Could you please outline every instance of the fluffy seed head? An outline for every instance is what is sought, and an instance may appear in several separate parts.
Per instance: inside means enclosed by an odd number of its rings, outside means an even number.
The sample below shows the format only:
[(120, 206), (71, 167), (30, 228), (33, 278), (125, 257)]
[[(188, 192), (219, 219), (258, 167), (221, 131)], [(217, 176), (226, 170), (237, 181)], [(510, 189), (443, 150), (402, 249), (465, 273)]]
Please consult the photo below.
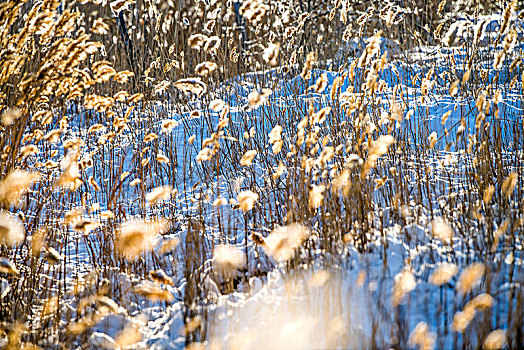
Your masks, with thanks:
[(411, 333), (410, 332), (409, 341), (410, 345), (414, 346), (418, 346), (422, 350), (430, 350), (434, 348), (436, 339), (436, 334), (430, 331), (429, 326), (423, 321), (418, 323)]
[(191, 48), (196, 49), (198, 50), (202, 48), (206, 42), (208, 38), (206, 35), (202, 34), (192, 34), (188, 39), (187, 43)]
[(240, 164), (244, 166), (250, 166), (253, 160), (257, 154), (257, 151), (255, 150), (248, 150), (243, 156), (240, 161)]
[(150, 250), (153, 246), (155, 237), (161, 232), (167, 230), (167, 223), (162, 220), (148, 222), (144, 220), (132, 220), (122, 224), (119, 228), (117, 234), (118, 238), (117, 245), (117, 249), (128, 259), (133, 260), (137, 258), (140, 253)]
[(255, 202), (257, 201), (259, 196), (255, 193), (249, 190), (245, 191), (243, 191), (238, 194), (237, 200), (239, 204), (242, 211), (246, 212), (250, 211), (253, 207)]
[(0, 244), (5, 244), (9, 246), (13, 246), (19, 243), (24, 240), (25, 234), (25, 230), (23, 225), (21, 221), (6, 211), (0, 210)]
[(327, 186), (323, 185), (316, 185), (312, 184), (309, 193), (309, 198), (308, 202), (310, 210), (311, 209), (317, 209), (323, 202), (324, 196), (324, 192)]
[(262, 56), (263, 60), (267, 63), (274, 67), (274, 66), (278, 65), (278, 61), (279, 51), (280, 45), (278, 44), (270, 43), (267, 48), (264, 49)]
[(260, 92), (256, 90), (251, 91), (248, 96), (249, 106), (251, 107), (256, 108), (262, 105), (266, 102), (267, 98), (267, 97), (271, 95), (272, 91), (273, 90), (265, 88), (260, 91)]
[(187, 94), (187, 93), (191, 93), (195, 94), (199, 96), (203, 95), (207, 90), (207, 86), (206, 84), (202, 82), (200, 78), (187, 78), (185, 79), (181, 79), (176, 82), (175, 82), (174, 86), (181, 91)]
[(507, 342), (506, 334), (506, 330), (498, 329), (493, 331), (488, 335), (484, 341), (483, 345), (483, 349), (486, 350), (492, 350), (501, 349), (505, 347)]
[(215, 267), (218, 271), (222, 273), (229, 274), (234, 271), (244, 266), (246, 262), (246, 258), (244, 253), (236, 247), (229, 245), (218, 245), (214, 248), (213, 255), (213, 263)]
[(416, 281), (413, 273), (408, 270), (404, 269), (404, 270), (396, 275), (394, 279), (394, 284), (391, 297), (392, 303), (394, 307), (398, 306), (402, 303), (405, 296), (410, 292), (415, 289), (416, 285)]
[(267, 254), (271, 256), (276, 260), (280, 262), (290, 260), (293, 256), (295, 251), (310, 234), (309, 230), (303, 225), (297, 223), (293, 223), (286, 226), (279, 227), (273, 230), (269, 236), (265, 238), (257, 237), (258, 240), (265, 250)]
[(453, 229), (452, 228), (449, 224), (442, 219), (436, 219), (432, 221), (431, 229), (432, 235), (436, 238), (440, 239), (444, 244), (450, 244), (452, 240), (454, 233)]
[(453, 330), (460, 333), (464, 333), (467, 327), (474, 317), (476, 312), (474, 308), (464, 308), (464, 310), (462, 311), (457, 312), (454, 316), (452, 324)]
[(479, 284), (485, 272), (485, 268), (484, 264), (476, 262), (478, 263), (473, 263), (464, 269), (460, 275), (457, 287), (459, 291), (463, 294), (470, 292), (473, 288)]
[(38, 177), (38, 174), (19, 169), (15, 169), (10, 172), (5, 179), (0, 182), (0, 201), (6, 205), (10, 205), (16, 203), (22, 195), (28, 191), (31, 186)]
[(58, 264), (63, 258), (63, 255), (59, 253), (56, 249), (52, 247), (48, 247), (46, 250), (46, 255), (45, 253), (44, 257), (47, 261), (49, 264), (54, 265)]
[(162, 121), (161, 128), (164, 133), (171, 132), (174, 127), (178, 126), (178, 122), (174, 120), (170, 119), (167, 119)]
[(208, 61), (206, 61), (199, 64), (195, 67), (195, 73), (200, 76), (205, 76), (211, 73), (217, 69), (218, 65), (214, 62)]
[(17, 108), (8, 108), (6, 111), (2, 112), (1, 116), (0, 117), (0, 123), (4, 126), (8, 126), (12, 125), (15, 120), (19, 118), (22, 114), (21, 110)]
[(146, 199), (151, 205), (155, 205), (157, 202), (167, 200), (170, 198), (172, 191), (172, 187), (168, 185), (167, 186), (163, 186), (157, 187), (153, 189), (148, 193), (146, 195)]
[(429, 279), (430, 283), (435, 284), (433, 285), (440, 286), (449, 282), (458, 272), (458, 268), (455, 264), (445, 263), (438, 266), (433, 272)]
[(135, 288), (136, 293), (143, 296), (149, 300), (154, 302), (161, 301), (171, 302), (174, 300), (174, 296), (166, 289), (161, 288), (158, 284), (147, 281), (145, 281)]

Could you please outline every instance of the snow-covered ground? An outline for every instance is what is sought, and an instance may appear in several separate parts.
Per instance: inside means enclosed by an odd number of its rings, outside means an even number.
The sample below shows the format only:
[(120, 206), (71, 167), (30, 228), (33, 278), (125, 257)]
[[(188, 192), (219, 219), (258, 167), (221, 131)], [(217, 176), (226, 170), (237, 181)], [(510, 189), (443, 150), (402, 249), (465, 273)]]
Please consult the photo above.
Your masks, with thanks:
[[(445, 245), (431, 234), (433, 215), (440, 216), (448, 210), (446, 206), (451, 195), (461, 200), (466, 199), (465, 177), (474, 161), (463, 148), (456, 146), (445, 150), (447, 142), (455, 139), (462, 121), (467, 132), (475, 130), (476, 98), (463, 91), (451, 98), (447, 90), (450, 79), (444, 70), (435, 72), (437, 85), (422, 102), (419, 85), (412, 82), (411, 77), (425, 71), (424, 64), (430, 61), (437, 64), (453, 56), (458, 62), (455, 73), (460, 77), (466, 70), (461, 49), (431, 47), (412, 52), (413, 64), (392, 61), (380, 74), (387, 87), (376, 97), (384, 111), (391, 111), (391, 106), (402, 101), (401, 96), (393, 95), (394, 87), (399, 85), (407, 108), (404, 112), (405, 119), (395, 127), (399, 134), (416, 129), (406, 147), (414, 147), (435, 131), (439, 141), (424, 161), (428, 169), (426, 181), (434, 188), (420, 203), (408, 202), (402, 227), (395, 218), (393, 208), (385, 206), (380, 196), (373, 198), (374, 208), (382, 220), (383, 230), (365, 233), (370, 239), (365, 253), (349, 244), (342, 247), (334, 259), (334, 252), (318, 251), (313, 263), (288, 270), (287, 265), (265, 257), (259, 268), (265, 275), (249, 275), (240, 281), (233, 293), (225, 294), (213, 279), (211, 248), (203, 266), (192, 273), (199, 274), (208, 294), (204, 302), (193, 307), (201, 315), (198, 322), (209, 348), (255, 349), (330, 348), (359, 348), (380, 339), (378, 345), (400, 341), (392, 338), (407, 334), (423, 321), (435, 332), (437, 347), (450, 348), (461, 345), (461, 336), (452, 331), (453, 316), (466, 301), (457, 295), (457, 278), (472, 261), (484, 261), (487, 269), (500, 269), (489, 286), (496, 310), (482, 319), (477, 315), (476, 322), (486, 321), (497, 328), (504, 328), (506, 322), (503, 318), (514, 297), (508, 290), (522, 289), (522, 237), (515, 237), (513, 250), (496, 252), (488, 262), (467, 242), (471, 237), (456, 234), (450, 245)], [(219, 193), (228, 201), (235, 199), (246, 181), (266, 191), (264, 179), (271, 169), (255, 159), (251, 172), (218, 174), (212, 183), (200, 183), (200, 168), (194, 159), (219, 121), (218, 113), (207, 111), (207, 104), (195, 103), (194, 107), (202, 113), (198, 116), (176, 110), (166, 102), (139, 107), (130, 114), (130, 131), (119, 136), (118, 149), (98, 143), (98, 134), (84, 135), (83, 114), (74, 112), (68, 137), (83, 136), (86, 141), (86, 148), (97, 162), (111, 162), (114, 157), (123, 159), (123, 169), (134, 168), (139, 149), (135, 149), (134, 138), (143, 138), (147, 131), (160, 135), (158, 143), (148, 154), (173, 154), (173, 146), (178, 150), (169, 165), (162, 164), (143, 181), (145, 188), (130, 185), (138, 173), (131, 173), (123, 182), (116, 198), (127, 216), (161, 216), (177, 208), (171, 220), (176, 223), (168, 234), (158, 238), (159, 243), (169, 239), (179, 239), (183, 248), (188, 232), (186, 217), (199, 211), (205, 213), (205, 244), (211, 246), (223, 240), (246, 251), (252, 265), (259, 261), (258, 256), (263, 253), (246, 234), (254, 230), (266, 232), (271, 230), (246, 221), (243, 213), (229, 205), (221, 207), (221, 217), (234, 229), (235, 235), (225, 237), (218, 229), (212, 200), (205, 203), (194, 199)], [(161, 256), (175, 285), (165, 287), (175, 296), (172, 302), (156, 302), (124, 296), (121, 309), (92, 327), (88, 342), (77, 348), (118, 348), (114, 340), (123, 329), (134, 323), (143, 337), (133, 348), (156, 349), (180, 349), (185, 347), (188, 320), (184, 320), (185, 297), (187, 282), (183, 269), (184, 249), (177, 249), (174, 253)], [(317, 108), (335, 104), (329, 93), (338, 72), (314, 70), (310, 81), (306, 82), (298, 76), (276, 84), (267, 104), (252, 110), (247, 107), (247, 96), (261, 78), (278, 79), (278, 69), (240, 77), (224, 84), (215, 94), (230, 104), (230, 123), (256, 127), (258, 133), (268, 134), (275, 124), (284, 124), (294, 110), (307, 111), (310, 101)], [(523, 120), (524, 104), (521, 81), (510, 89), (503, 73), (493, 88), (502, 90), (499, 116), (503, 121), (503, 158), (522, 157), (522, 150), (514, 144), (513, 132)], [(98, 267), (90, 265), (103, 248), (95, 235), (91, 238), (71, 230), (65, 249), (69, 249), (68, 283)], [(143, 192), (166, 183), (178, 191), (170, 201), (158, 206), (143, 204)], [(429, 282), (429, 276), (440, 263), (455, 263), (460, 269), (450, 282), (437, 287)], [(395, 284), (408, 267), (415, 280), (398, 308), (393, 307), (390, 302)], [(322, 74), (327, 74), (328, 85), (324, 93), (312, 93), (306, 89)], [(123, 291), (142, 282), (140, 278), (116, 271)], [(415, 182), (418, 178), (416, 170), (422, 160), (412, 157), (413, 166), (406, 169), (406, 179)], [(92, 216), (107, 209), (108, 195), (103, 193), (90, 200), (101, 204)], [(162, 131), (162, 119), (176, 120), (176, 126), (168, 133)], [(109, 173), (95, 179), (100, 183), (114, 181), (119, 174)], [(284, 125), (283, 137), (291, 140), (293, 127)], [(242, 135), (226, 135), (230, 143), (242, 141)], [(403, 329), (399, 330), (397, 324), (405, 315), (409, 315)], [(457, 25), (467, 39), (467, 23)], [(99, 175), (95, 169), (87, 169), (84, 176)], [(450, 111), (447, 121), (443, 125), (441, 116)], [(193, 144), (186, 142), (191, 135), (197, 135)], [(468, 229), (475, 233), (478, 228), (472, 223)], [(434, 212), (427, 210), (429, 202), (435, 207)], [(349, 85), (341, 85), (341, 92), (346, 91)], [(64, 156), (57, 144), (58, 157)], [(344, 119), (346, 114), (342, 111), (337, 117)], [(187, 170), (189, 159), (193, 169)], [(494, 231), (501, 222), (492, 225)], [(488, 121), (497, 116), (487, 115)], [(485, 290), (483, 285), (474, 291)], [(269, 120), (277, 114), (278, 120)], [(74, 305), (75, 297), (68, 299)]]

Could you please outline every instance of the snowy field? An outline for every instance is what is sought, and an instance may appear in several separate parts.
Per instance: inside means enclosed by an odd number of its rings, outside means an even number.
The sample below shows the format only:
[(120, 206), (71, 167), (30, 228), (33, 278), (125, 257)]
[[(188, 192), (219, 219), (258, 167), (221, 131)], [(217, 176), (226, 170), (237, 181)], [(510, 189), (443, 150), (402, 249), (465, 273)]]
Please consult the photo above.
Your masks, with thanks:
[[(1, 325), (0, 348), (32, 342), (43, 348), (108, 349), (355, 349), (366, 348), (475, 349), (520, 348), (524, 342), (523, 199), (524, 105), (523, 12), (517, 6), (506, 29), (505, 14), (460, 18), (442, 33), (442, 45), (420, 45), (405, 50), (381, 33), (347, 41), (332, 59), (318, 63), (315, 54), (305, 55), (305, 63), (282, 63), (217, 82), (196, 78), (156, 81), (151, 96), (131, 102), (112, 101), (112, 109), (103, 109), (104, 100), (82, 105), (71, 101), (51, 111), (56, 117), (36, 132), (29, 122), (16, 168), (2, 175), (0, 185), (0, 279), (0, 316), (12, 320)], [(14, 134), (4, 114), (3, 128)]]
[[(431, 193), (421, 193), (422, 202), (417, 203), (416, 195), (403, 209), (401, 220), (384, 198), (384, 194), (376, 190), (372, 208), (379, 215), (363, 252), (349, 244), (332, 251), (317, 249), (307, 252), (309, 262), (290, 271), (285, 264), (259, 258), (263, 253), (251, 239), (246, 240), (245, 231), (270, 232), (269, 228), (258, 227), (241, 212), (224, 205), (220, 215), (234, 230), (225, 236), (217, 224), (212, 199), (196, 205), (193, 200), (207, 194), (212, 196), (218, 193), (229, 202), (236, 199), (245, 182), (260, 189), (260, 195), (270, 190), (264, 180), (273, 169), (255, 159), (249, 170), (242, 169), (218, 176), (210, 176), (212, 183), (199, 184), (198, 161), (191, 162), (195, 169), (187, 172), (185, 158), (195, 158), (202, 147), (202, 141), (219, 121), (219, 113), (195, 107), (206, 119), (173, 112), (168, 105), (159, 103), (133, 113), (135, 124), (129, 127), (138, 131), (147, 120), (152, 132), (159, 134), (158, 153), (168, 154), (173, 145), (178, 148), (177, 167), (162, 167), (158, 173), (174, 172), (173, 187), (180, 192), (167, 203), (145, 209), (149, 215), (161, 215), (166, 205), (173, 205), (180, 220), (175, 232), (162, 238), (185, 241), (188, 228), (183, 218), (201, 211), (207, 229), (203, 244), (213, 245), (226, 242), (242, 251), (247, 244), (248, 263), (265, 272), (263, 277), (245, 274), (233, 293), (224, 294), (212, 277), (213, 258), (211, 248), (199, 270), (206, 294), (198, 322), (205, 322), (206, 346), (245, 347), (288, 348), (358, 348), (363, 344), (373, 344), (373, 338), (386, 343), (398, 335), (406, 337), (421, 321), (427, 325), (437, 348), (454, 348), (462, 346), (461, 335), (453, 331), (454, 316), (464, 304), (487, 288), (484, 282), (465, 298), (457, 295), (458, 278), (467, 266), (478, 261), (485, 263), (487, 270), (498, 271), (488, 287), (496, 309), (486, 315), (478, 314), (472, 323), (487, 322), (491, 327), (504, 329), (507, 325), (508, 308), (512, 308), (512, 290), (522, 288), (522, 242), (518, 236), (506, 247), (494, 250), (486, 262), (484, 252), (472, 238), (483, 233), (474, 221), (450, 223), (455, 232), (468, 227), (469, 233), (452, 235), (451, 244), (444, 244), (432, 233), (432, 220), (443, 215), (453, 216), (453, 205), (467, 205), (470, 185), (466, 178), (471, 170), (473, 159), (460, 145), (445, 151), (446, 140), (454, 140), (462, 120), (466, 130), (474, 130), (477, 114), (476, 99), (463, 94), (453, 97), (444, 89), (435, 88), (421, 104), (421, 90), (411, 83), (401, 84), (410, 75), (402, 63), (393, 62), (379, 74), (388, 85), (375, 99), (383, 113), (388, 114), (393, 100), (393, 87), (398, 86), (407, 96), (407, 108), (414, 113), (395, 125), (398, 135), (409, 135), (405, 147), (414, 147), (433, 132), (438, 133), (438, 142), (422, 161), (418, 156), (403, 155), (408, 164), (404, 176), (412, 191), (419, 185), (430, 185)], [(292, 140), (292, 109), (305, 115), (311, 101), (317, 109), (340, 104), (329, 96), (334, 79), (340, 74), (316, 69), (311, 80), (304, 82), (299, 76), (277, 85), (267, 103), (255, 109), (249, 107), (248, 95), (256, 86), (257, 80), (278, 75), (277, 70), (241, 78), (242, 84), (236, 78), (217, 94), (230, 104), (230, 123), (238, 125), (224, 143), (242, 142), (242, 136), (233, 132), (255, 128), (257, 133), (269, 133), (275, 125), (290, 122), (284, 128), (283, 137)], [(129, 315), (139, 315), (140, 331), (144, 333), (143, 348), (170, 349), (182, 348), (187, 344), (183, 309), (186, 278), (174, 263), (172, 270), (166, 270), (174, 279), (174, 286), (166, 288), (175, 296), (175, 302), (165, 305), (142, 300)], [(508, 160), (521, 155), (522, 149), (513, 142), (513, 128), (520, 128), (524, 101), (519, 97), (520, 85), (510, 90), (503, 88), (507, 81), (500, 83), (504, 95), (499, 103), (500, 123), (503, 127), (501, 160)], [(103, 334), (114, 336), (129, 320), (124, 317), (101, 322), (89, 340), (95, 344), (106, 341)], [(122, 185), (123, 204), (128, 212), (134, 211), (141, 196), (129, 184), (134, 180), (131, 175)], [(444, 263), (456, 265), (455, 277), (438, 287), (430, 282), (432, 273)], [(413, 283), (407, 289), (408, 297), (395, 309), (390, 302), (396, 283)], [(130, 161), (136, 150), (132, 139), (123, 140), (117, 154), (128, 154), (124, 161)], [(311, 93), (306, 90), (323, 74), (327, 74), (327, 86), (324, 93)], [(162, 130), (163, 114), (171, 118), (179, 124), (164, 136)], [(460, 51), (433, 49), (433, 57), (457, 53), (454, 58), (460, 63)], [(154, 173), (144, 183), (164, 185), (166, 180)], [(182, 249), (163, 258), (172, 261), (183, 261)], [(395, 329), (397, 319), (407, 315), (403, 331)], [(337, 114), (338, 122), (352, 122), (352, 116)], [(425, 179), (417, 178), (421, 167), (429, 167)], [(183, 144), (192, 134), (198, 136), (191, 146)], [(381, 164), (383, 168), (396, 162), (385, 157)], [(407, 269), (409, 282), (398, 282)], [(444, 126), (440, 120), (446, 112), (451, 112)], [(87, 248), (80, 248), (78, 258), (87, 252)], [(230, 96), (223, 96), (221, 91), (235, 91)], [(377, 178), (386, 171), (377, 167)], [(311, 217), (310, 222), (318, 226), (317, 217)], [(239, 161), (224, 157), (223, 163)], [(340, 91), (346, 91), (350, 84), (343, 84)], [(437, 80), (437, 87), (447, 85)], [(279, 115), (277, 120), (271, 120), (271, 115)], [(138, 281), (126, 280), (130, 285)], [(458, 63), (457, 69), (465, 71)], [(281, 186), (286, 186), (285, 176)], [(312, 244), (322, 246), (321, 241)]]

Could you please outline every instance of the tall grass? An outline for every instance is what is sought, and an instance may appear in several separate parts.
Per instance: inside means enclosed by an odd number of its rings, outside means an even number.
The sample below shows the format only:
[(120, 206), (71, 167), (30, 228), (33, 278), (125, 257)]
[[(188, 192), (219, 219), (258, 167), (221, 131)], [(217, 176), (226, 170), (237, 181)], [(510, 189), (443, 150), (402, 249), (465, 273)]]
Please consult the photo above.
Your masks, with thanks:
[[(377, 348), (519, 348), (524, 341), (522, 279), (522, 169), (523, 129), (522, 8), (517, 2), (495, 5), (490, 2), (389, 3), (382, 7), (350, 1), (159, 1), (67, 2), (27, 0), (0, 4), (0, 110), (1, 116), (0, 161), (0, 309), (2, 344), (10, 348), (23, 346), (49, 348), (100, 347), (99, 338), (123, 349), (151, 345), (141, 315), (157, 308), (182, 319), (183, 346), (231, 345), (235, 338), (254, 348), (265, 346), (233, 328), (225, 334), (215, 327), (220, 316), (217, 309), (228, 295), (255, 294), (257, 281), (269, 284), (276, 272), (291, 290), (288, 308), (304, 293), (308, 311), (318, 294), (319, 317), (300, 315), (304, 330), (322, 323), (325, 340), (317, 346)], [(355, 316), (340, 313), (347, 308), (341, 295), (365, 296), (367, 328), (354, 330)], [(354, 286), (339, 277), (357, 268)], [(352, 326), (349, 337), (336, 329)], [(180, 337), (179, 330), (173, 326), (170, 337)], [(280, 336), (302, 339), (298, 332)], [(498, 13), (498, 29), (490, 21)], [(278, 322), (290, 322), (285, 312)], [(249, 317), (236, 310), (233, 317)], [(271, 315), (263, 312), (261, 323)]]

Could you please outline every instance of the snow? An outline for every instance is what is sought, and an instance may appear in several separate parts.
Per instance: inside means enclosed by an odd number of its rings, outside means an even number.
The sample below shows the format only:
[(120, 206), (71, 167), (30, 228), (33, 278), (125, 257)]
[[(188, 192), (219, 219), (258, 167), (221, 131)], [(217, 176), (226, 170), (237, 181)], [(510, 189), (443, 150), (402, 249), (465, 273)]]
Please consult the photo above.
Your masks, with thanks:
[[(432, 237), (429, 228), (432, 214), (413, 204), (408, 205), (408, 210), (421, 212), (417, 219), (406, 216), (407, 224), (401, 233), (399, 224), (390, 225), (391, 208), (383, 208), (379, 198), (375, 198), (375, 210), (383, 210), (386, 224), (385, 233), (370, 232), (370, 244), (365, 254), (348, 245), (342, 253), (348, 260), (345, 266), (334, 266), (328, 270), (328, 280), (313, 288), (309, 287), (317, 271), (322, 271), (323, 261), (319, 258), (313, 267), (305, 266), (288, 275), (284, 265), (272, 261), (266, 277), (252, 276), (238, 287), (237, 291), (224, 296), (210, 274), (211, 256), (201, 269), (205, 286), (215, 302), (208, 306), (206, 333), (209, 346), (219, 343), (227, 348), (240, 344), (243, 349), (263, 347), (275, 349), (302, 348), (327, 348), (334, 345), (351, 348), (371, 341), (374, 316), (380, 314), (384, 320), (379, 329), (385, 339), (389, 339), (395, 310), (389, 305), (377, 305), (376, 300), (389, 300), (395, 276), (401, 272), (409, 261), (417, 285), (409, 294), (410, 303), (401, 306), (402, 312), (412, 313), (407, 329), (413, 329), (419, 321), (424, 321), (433, 329), (441, 328), (453, 318), (454, 310), (440, 307), (444, 300), (454, 300), (456, 277), (448, 284), (437, 289), (428, 282), (429, 275), (438, 262), (461, 262), (461, 269), (469, 259), (479, 259), (475, 252), (462, 250), (464, 239), (456, 237), (448, 248)], [(436, 89), (422, 102), (414, 96), (420, 96), (420, 90), (405, 77), (424, 71), (424, 60), (441, 60), (450, 55), (460, 59), (460, 50), (438, 47), (422, 48), (411, 54), (421, 60), (409, 68), (394, 60), (380, 75), (387, 82), (387, 88), (379, 97), (382, 105), (389, 107), (393, 99), (392, 86), (402, 81), (402, 91), (409, 99), (408, 107), (415, 112), (400, 128), (408, 128), (424, 120), (428, 130), (449, 141), (455, 139), (459, 122), (465, 118), (467, 130), (475, 129), (475, 98), (460, 91), (456, 98), (451, 98), (447, 92)], [(164, 349), (182, 349), (186, 344), (184, 334), (184, 294), (187, 281), (180, 270), (168, 271), (175, 280), (175, 287), (168, 287), (175, 297), (175, 302), (166, 305), (142, 300), (136, 303), (133, 315), (119, 314), (108, 316), (93, 328), (88, 343), (92, 349), (119, 349), (114, 339), (137, 314), (144, 316), (140, 328), (144, 338), (135, 348)], [(139, 109), (131, 114), (135, 123), (129, 127), (139, 129), (149, 115), (166, 115), (180, 122), (158, 147), (166, 149), (174, 145), (183, 149), (172, 162), (179, 165), (172, 169), (177, 181), (172, 185), (180, 190), (171, 203), (179, 208), (179, 223), (166, 238), (178, 237), (184, 243), (188, 228), (182, 221), (185, 214), (197, 212), (197, 204), (190, 202), (205, 187), (196, 181), (198, 176), (182, 178), (184, 159), (194, 158), (218, 121), (218, 113), (210, 113), (206, 123), (186, 112), (178, 113), (162, 103), (148, 111)], [(245, 114), (259, 122), (263, 115), (273, 115), (274, 108), (289, 108), (304, 109), (311, 100), (317, 107), (331, 104), (329, 92), (337, 73), (325, 70), (313, 70), (311, 82), (325, 72), (328, 77), (328, 86), (323, 94), (307, 93), (305, 84), (299, 76), (279, 83), (270, 98), (271, 104), (244, 112), (247, 96), (260, 78), (278, 77), (278, 70), (255, 73), (227, 82), (218, 96), (234, 91), (227, 99), (231, 106), (231, 123), (240, 123)], [(422, 198), (426, 202), (446, 204), (445, 196), (450, 190), (461, 191), (466, 166), (472, 161), (467, 155), (455, 149), (444, 151), (446, 142), (438, 142), (436, 149), (428, 157), (431, 182), (437, 188), (442, 184), (441, 197), (437, 190), (432, 198)], [(94, 267), (88, 263), (100, 248), (97, 240), (91, 241), (71, 230), (68, 247), (75, 257), (68, 272), (87, 273)], [(508, 307), (506, 274), (511, 265), (522, 266), (522, 243), (516, 243), (514, 253), (497, 255), (495, 261), (505, 261), (497, 286), (491, 293), (496, 298), (501, 309)], [(495, 88), (505, 89), (500, 108), (507, 125), (519, 124), (524, 108), (524, 101), (516, 88), (506, 90), (503, 77)], [(221, 208), (223, 216), (236, 224), (238, 234), (227, 241), (242, 248), (247, 244), (251, 259), (258, 253), (253, 243), (243, 233), (255, 227), (245, 227), (242, 214), (228, 206)], [(122, 202), (131, 215), (141, 212), (158, 215), (163, 210), (153, 207), (136, 210), (141, 193), (128, 185), (136, 176), (132, 174), (123, 183)], [(228, 187), (237, 188), (226, 200), (235, 199), (246, 177), (239, 173), (235, 181), (220, 175), (213, 186), (223, 194)], [(136, 152), (131, 138), (121, 140), (120, 147), (104, 154), (126, 154), (125, 160), (130, 164)], [(516, 153), (511, 128), (504, 135), (504, 156), (511, 157)], [(253, 181), (262, 187), (267, 171), (255, 158)], [(218, 231), (210, 224), (206, 229), (208, 242), (217, 242)], [(453, 337), (450, 333), (440, 335), (445, 348), (454, 347)], [(267, 134), (278, 121), (263, 123), (260, 132)], [(87, 145), (94, 153), (101, 148), (92, 137)], [(496, 32), (498, 19), (490, 17), (489, 29)], [(79, 133), (83, 126), (72, 123), (71, 136)], [(179, 261), (183, 252), (179, 251), (164, 258)], [(131, 286), (137, 282), (122, 274), (122, 283)], [(9, 292), (10, 287), (3, 278), (1, 296)], [(194, 145), (188, 145), (185, 138), (193, 134), (197, 135)], [(365, 272), (365, 283), (358, 287), (359, 272)], [(425, 140), (430, 133), (423, 130), (415, 136)], [(442, 114), (452, 111), (444, 126), (441, 122)], [(159, 122), (149, 128), (161, 135)], [(154, 177), (145, 181), (149, 184), (165, 181)], [(108, 174), (102, 181), (112, 181), (115, 174)], [(205, 204), (207, 213), (213, 213), (211, 204)], [(472, 25), (468, 19), (456, 26)], [(461, 61), (456, 70), (463, 72), (464, 67)], [(361, 45), (350, 43), (356, 51)], [(409, 172), (409, 178), (415, 179), (417, 175)], [(109, 209), (101, 202), (101, 211)], [(408, 242), (403, 238), (406, 234), (412, 239)], [(80, 114), (76, 118), (83, 119), (86, 115)], [(76, 277), (70, 274), (69, 283)]]

